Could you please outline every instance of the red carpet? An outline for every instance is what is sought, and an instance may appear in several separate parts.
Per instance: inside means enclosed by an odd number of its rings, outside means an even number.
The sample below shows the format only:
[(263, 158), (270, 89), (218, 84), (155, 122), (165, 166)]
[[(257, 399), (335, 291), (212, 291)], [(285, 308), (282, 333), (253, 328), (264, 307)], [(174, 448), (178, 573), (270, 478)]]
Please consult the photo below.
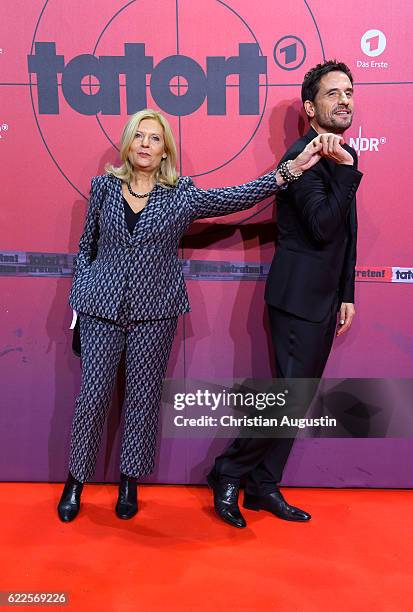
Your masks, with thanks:
[(288, 523), (263, 512), (243, 511), (249, 527), (239, 531), (216, 519), (211, 508), (211, 493), (204, 487), (170, 486), (144, 486), (140, 488), (140, 511), (132, 521), (121, 521), (113, 514), (117, 488), (111, 485), (86, 485), (81, 513), (73, 523), (62, 524), (54, 511), (63, 485), (1, 483), (0, 488), (2, 535), (0, 565), (1, 591), (68, 592), (70, 601), (63, 609), (116, 611), (137, 610), (265, 610), (318, 612), (323, 611), (413, 611), (412, 594), (413, 497), (411, 491), (283, 489), (288, 501), (309, 511), (314, 516), (309, 524)]

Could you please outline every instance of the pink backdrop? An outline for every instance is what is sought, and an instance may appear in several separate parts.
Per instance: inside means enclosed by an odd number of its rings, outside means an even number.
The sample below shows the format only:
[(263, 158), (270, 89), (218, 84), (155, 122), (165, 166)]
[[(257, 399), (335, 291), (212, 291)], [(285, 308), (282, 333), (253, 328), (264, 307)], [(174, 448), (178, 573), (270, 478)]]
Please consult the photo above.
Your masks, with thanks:
[[(409, 35), (413, 9), (405, 2), (347, 0), (344, 11), (321, 0), (251, 3), (244, 0), (166, 0), (102, 1), (17, 0), (5, 3), (0, 28), (0, 132), (2, 203), (0, 211), (1, 361), (1, 449), (0, 479), (9, 480), (57, 480), (65, 477), (70, 423), (80, 372), (79, 362), (71, 355), (67, 298), (70, 282), (70, 254), (75, 253), (82, 229), (91, 177), (102, 172), (105, 162), (115, 160), (120, 130), (127, 117), (127, 96), (133, 97), (133, 86), (146, 93), (148, 106), (160, 107), (169, 118), (177, 140), (181, 173), (193, 176), (200, 187), (229, 185), (247, 181), (267, 171), (306, 126), (300, 107), (300, 84), (307, 69), (325, 58), (337, 58), (349, 64), (355, 79), (355, 119), (346, 137), (359, 151), (359, 164), (364, 176), (358, 197), (359, 225), (357, 316), (350, 333), (336, 341), (325, 375), (332, 377), (411, 377), (413, 352), (412, 324), (413, 222), (409, 196), (412, 187), (410, 113), (413, 97), (412, 58)], [(202, 262), (248, 262), (264, 268), (259, 277), (246, 271), (241, 279), (230, 273), (205, 272), (203, 279), (187, 279), (193, 312), (181, 319), (168, 374), (176, 378), (270, 377), (271, 363), (263, 299), (265, 269), (274, 254), (274, 206), (266, 201), (248, 212), (195, 225), (183, 244), (182, 259)], [(286, 484), (340, 486), (411, 486), (411, 440), (308, 440), (296, 444), (285, 475)], [(33, 68), (43, 47), (38, 43), (53, 43), (65, 66), (78, 55), (93, 54), (97, 57), (124, 56), (126, 43), (145, 45), (146, 56), (153, 58), (154, 73), (141, 78), (138, 71), (120, 75), (111, 102), (119, 95), (119, 112), (84, 115), (70, 105), (69, 71), (57, 74), (56, 95), (53, 91), (53, 78), (42, 63), (42, 75)], [(165, 482), (200, 482), (221, 441), (163, 440), (154, 480)], [(255, 84), (241, 85), (250, 75), (229, 75), (223, 92), (211, 77), (211, 59), (237, 57), (242, 43), (266, 57), (266, 67)], [(111, 480), (117, 475), (118, 404), (115, 400), (96, 477)], [(108, 95), (98, 76), (86, 74), (75, 96)], [(182, 66), (181, 76), (172, 79), (170, 88), (179, 110), (174, 112), (161, 73), (167, 63)], [(41, 112), (41, 105), (54, 99), (59, 111)], [(182, 59), (166, 60), (175, 54), (189, 58), (188, 74)], [(221, 115), (211, 108), (218, 98)], [(188, 112), (185, 100), (196, 106)]]

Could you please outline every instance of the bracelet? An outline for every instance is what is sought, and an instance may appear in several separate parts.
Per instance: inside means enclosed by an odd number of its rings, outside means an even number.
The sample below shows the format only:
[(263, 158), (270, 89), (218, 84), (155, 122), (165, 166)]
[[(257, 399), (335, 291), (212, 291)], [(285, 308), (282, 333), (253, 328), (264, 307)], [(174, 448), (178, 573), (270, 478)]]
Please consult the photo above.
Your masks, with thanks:
[(296, 181), (303, 173), (302, 171), (296, 172), (292, 172), (290, 168), (292, 163), (292, 160), (288, 160), (282, 163), (279, 165), (278, 170), (283, 179), (288, 183)]

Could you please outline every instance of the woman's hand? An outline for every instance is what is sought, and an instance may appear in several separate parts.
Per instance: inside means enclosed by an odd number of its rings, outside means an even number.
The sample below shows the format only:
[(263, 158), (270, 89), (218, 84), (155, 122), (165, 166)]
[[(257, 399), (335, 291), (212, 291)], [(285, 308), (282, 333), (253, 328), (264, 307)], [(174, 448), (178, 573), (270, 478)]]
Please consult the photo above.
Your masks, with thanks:
[(339, 164), (353, 165), (354, 161), (350, 153), (341, 146), (344, 142), (343, 136), (329, 133), (319, 135), (310, 142), (304, 149), (292, 162), (290, 168), (291, 172), (296, 173), (304, 172), (313, 166), (319, 161), (321, 157), (326, 157), (332, 159)]

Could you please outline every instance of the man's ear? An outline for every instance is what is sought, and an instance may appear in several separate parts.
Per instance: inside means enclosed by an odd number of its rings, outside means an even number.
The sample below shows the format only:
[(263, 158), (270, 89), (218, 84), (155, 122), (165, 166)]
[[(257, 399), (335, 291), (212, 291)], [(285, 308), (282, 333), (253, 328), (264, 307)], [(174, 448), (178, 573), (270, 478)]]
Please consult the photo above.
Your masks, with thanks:
[(304, 109), (306, 113), (309, 118), (314, 118), (315, 114), (314, 106), (312, 101), (308, 100), (307, 99), (304, 103)]

